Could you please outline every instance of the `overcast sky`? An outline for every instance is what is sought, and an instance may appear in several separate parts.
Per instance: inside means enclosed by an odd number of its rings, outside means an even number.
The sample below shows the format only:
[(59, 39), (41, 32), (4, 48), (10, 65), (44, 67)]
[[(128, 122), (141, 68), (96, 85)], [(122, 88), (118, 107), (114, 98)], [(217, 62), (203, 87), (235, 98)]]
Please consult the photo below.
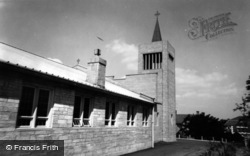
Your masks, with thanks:
[[(178, 113), (189, 113), (193, 114), (197, 111), (203, 111), (216, 117), (223, 118), (231, 118), (240, 114), (232, 111), (236, 103), (241, 101), (241, 97), (246, 93), (245, 86), (245, 82), (250, 74), (250, 1), (246, 0), (129, 0), (0, 0), (0, 41), (42, 56), (60, 61), (64, 64), (71, 66), (75, 65), (78, 58), (81, 60), (80, 64), (85, 65), (89, 59), (93, 54), (94, 49), (99, 48), (102, 50), (102, 57), (107, 60), (107, 75), (114, 75), (118, 77), (137, 72), (137, 65), (138, 45), (142, 43), (150, 43), (151, 41), (155, 24), (155, 14), (157, 10), (160, 12), (159, 21), (163, 40), (167, 40), (174, 46), (176, 53), (176, 89), (177, 109)], [(208, 41), (204, 38), (192, 40), (187, 35), (190, 28), (188, 24), (189, 20), (196, 17), (201, 17), (205, 19), (231, 11), (230, 20), (238, 25), (234, 27), (234, 32)], [(104, 41), (97, 39), (97, 36), (102, 38)]]

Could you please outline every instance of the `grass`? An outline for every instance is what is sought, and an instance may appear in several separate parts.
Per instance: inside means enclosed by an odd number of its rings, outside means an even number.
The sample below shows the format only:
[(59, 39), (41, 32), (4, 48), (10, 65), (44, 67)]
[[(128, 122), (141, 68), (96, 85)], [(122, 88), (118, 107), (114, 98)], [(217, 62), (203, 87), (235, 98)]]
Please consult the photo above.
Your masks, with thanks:
[(194, 140), (179, 139), (175, 142), (162, 142), (155, 144), (155, 148), (151, 148), (136, 152), (128, 154), (125, 155), (127, 156), (178, 156), (250, 156), (250, 151), (245, 148), (243, 144), (235, 144), (216, 142), (210, 142)]
[(249, 156), (250, 154), (250, 150), (246, 148), (241, 144), (231, 143), (225, 143), (219, 142), (221, 143), (215, 142), (210, 142), (209, 144), (209, 148), (204, 152), (199, 155), (200, 156)]

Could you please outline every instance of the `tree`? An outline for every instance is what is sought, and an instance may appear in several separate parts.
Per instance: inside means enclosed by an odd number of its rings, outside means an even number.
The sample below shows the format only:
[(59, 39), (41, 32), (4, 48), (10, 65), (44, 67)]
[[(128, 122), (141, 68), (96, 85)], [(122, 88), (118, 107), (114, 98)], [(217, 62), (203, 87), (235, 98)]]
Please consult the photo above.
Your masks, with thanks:
[(250, 109), (249, 111), (250, 107), (248, 104), (248, 99), (245, 97), (246, 98), (242, 97), (242, 103), (236, 103), (236, 108), (232, 110), (236, 111), (240, 111), (242, 113), (243, 117), (250, 117)]
[(191, 135), (193, 137), (197, 139), (201, 139), (201, 138), (210, 140), (214, 138), (216, 140), (222, 140), (220, 139), (224, 137), (225, 128), (224, 127), (225, 120), (220, 120), (208, 114), (209, 115), (205, 115), (205, 113), (198, 113), (200, 114), (191, 115), (187, 116), (184, 120), (183, 124), (180, 130), (180, 133), (184, 134), (187, 136)]
[[(249, 131), (250, 133), (248, 121), (250, 117), (250, 108), (249, 104), (250, 100), (250, 94), (245, 94), (245, 97), (242, 97), (242, 103), (236, 103), (236, 108), (232, 110), (236, 111), (240, 111), (242, 113), (243, 119), (242, 118), (243, 126), (247, 128), (244, 128), (243, 131), (245, 133), (242, 133), (245, 141), (245, 146), (247, 147), (249, 146), (250, 138)], [(246, 82), (247, 86), (246, 85), (246, 89), (249, 93), (250, 89), (250, 75), (249, 78)]]

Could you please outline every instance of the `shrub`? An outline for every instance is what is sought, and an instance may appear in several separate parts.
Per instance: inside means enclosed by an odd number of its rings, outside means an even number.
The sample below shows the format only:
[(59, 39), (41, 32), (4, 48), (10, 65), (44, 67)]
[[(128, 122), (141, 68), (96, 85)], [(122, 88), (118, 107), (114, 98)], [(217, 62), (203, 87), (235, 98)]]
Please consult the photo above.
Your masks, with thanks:
[(236, 156), (236, 147), (234, 145), (230, 144), (225, 144), (221, 142), (219, 143), (214, 142), (210, 142), (209, 144), (209, 148), (206, 152), (202, 153), (202, 155), (200, 156)]

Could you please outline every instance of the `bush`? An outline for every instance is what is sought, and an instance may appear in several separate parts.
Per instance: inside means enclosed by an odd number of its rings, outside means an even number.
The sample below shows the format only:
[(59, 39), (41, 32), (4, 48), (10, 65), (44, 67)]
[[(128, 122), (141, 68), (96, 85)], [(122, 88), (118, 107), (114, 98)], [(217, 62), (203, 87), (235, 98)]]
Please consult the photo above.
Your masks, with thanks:
[(200, 156), (236, 156), (236, 147), (234, 145), (230, 144), (225, 144), (221, 142), (219, 143), (214, 142), (210, 142), (209, 144), (209, 148), (206, 152), (202, 153), (202, 155)]

